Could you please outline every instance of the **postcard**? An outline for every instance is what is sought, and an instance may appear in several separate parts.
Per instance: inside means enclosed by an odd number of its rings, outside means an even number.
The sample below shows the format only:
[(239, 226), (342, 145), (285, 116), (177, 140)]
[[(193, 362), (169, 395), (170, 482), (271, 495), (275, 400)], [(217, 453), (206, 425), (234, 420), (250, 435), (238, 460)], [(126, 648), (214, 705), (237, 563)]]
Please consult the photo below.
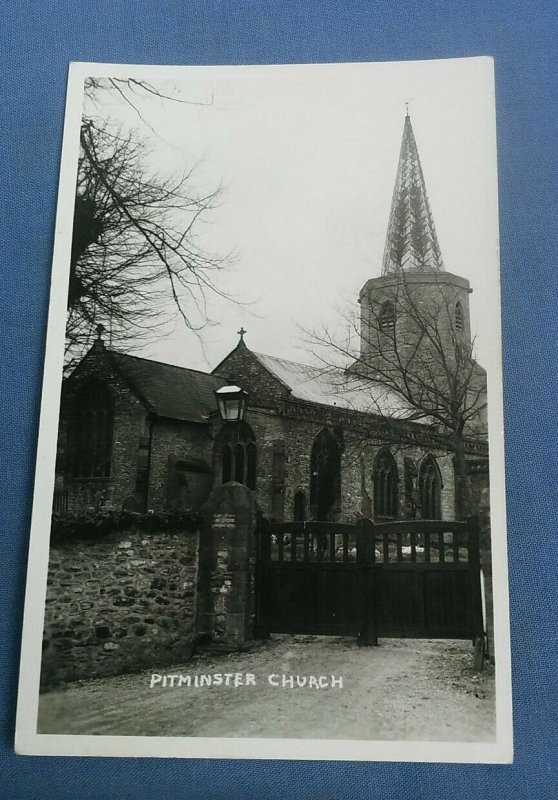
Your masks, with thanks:
[(249, 66), (175, 67), (77, 63), (70, 66), (57, 215), (24, 621), (16, 736), (19, 754), (510, 763), (513, 757), (504, 472), (495, 95), (491, 58), (412, 62)]

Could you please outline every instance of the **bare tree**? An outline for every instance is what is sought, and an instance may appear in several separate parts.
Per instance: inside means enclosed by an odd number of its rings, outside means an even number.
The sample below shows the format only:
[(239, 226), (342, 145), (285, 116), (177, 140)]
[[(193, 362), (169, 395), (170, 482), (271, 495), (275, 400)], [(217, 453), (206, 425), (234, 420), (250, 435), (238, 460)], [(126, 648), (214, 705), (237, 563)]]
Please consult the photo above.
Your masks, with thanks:
[(408, 279), (405, 272), (401, 270), (389, 289), (385, 288), (363, 317), (360, 326), (353, 318), (345, 318), (345, 336), (341, 337), (324, 328), (311, 336), (313, 349), (324, 371), (329, 373), (344, 391), (366, 392), (370, 399), (370, 411), (384, 417), (386, 424), (393, 423), (394, 405), (402, 419), (425, 422), (454, 456), (458, 505), (462, 517), (471, 513), (471, 490), (466, 457), (467, 447), (477, 441), (486, 441), (485, 411), (486, 407), (486, 375), (474, 358), (474, 345), (460, 313), (456, 311), (456, 293), (442, 282), (429, 285), (427, 298)]
[[(219, 197), (219, 189), (204, 195), (193, 191), (192, 170), (168, 177), (157, 174), (151, 166), (149, 149), (136, 130), (124, 132), (108, 119), (84, 113), (81, 128), (68, 295), (67, 354), (70, 362), (80, 357), (92, 341), (95, 330), (100, 323), (109, 331), (112, 340), (123, 346), (152, 335), (166, 321), (161, 309), (171, 301), (182, 322), (190, 329), (197, 331), (208, 321), (206, 302), (208, 292), (222, 294), (215, 282), (215, 273), (227, 265), (231, 259), (209, 255), (196, 243), (196, 226), (204, 214), (214, 207)], [(132, 80), (90, 79), (85, 86), (86, 97), (93, 103), (101, 91), (113, 91), (140, 114), (137, 99), (138, 93), (153, 95), (164, 101), (183, 101), (160, 92), (149, 84)]]

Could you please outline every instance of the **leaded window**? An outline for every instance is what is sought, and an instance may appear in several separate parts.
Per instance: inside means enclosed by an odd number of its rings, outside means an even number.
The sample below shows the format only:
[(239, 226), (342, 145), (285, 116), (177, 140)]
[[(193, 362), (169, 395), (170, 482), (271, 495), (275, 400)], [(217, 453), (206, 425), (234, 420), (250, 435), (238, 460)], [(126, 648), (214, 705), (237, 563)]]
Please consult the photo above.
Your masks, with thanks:
[(221, 438), (221, 455), (222, 483), (233, 481), (243, 484), (252, 490), (256, 490), (256, 468), (257, 450), (253, 431), (247, 423), (226, 423)]
[(331, 521), (339, 512), (341, 501), (341, 442), (342, 435), (339, 430), (337, 435), (325, 427), (317, 436), (312, 446), (311, 457), (310, 503), (313, 519), (321, 521)]
[(441, 519), (441, 491), (442, 485), (440, 472), (435, 460), (430, 454), (422, 462), (419, 474), (419, 491), (421, 506), (421, 515), (423, 519)]
[(114, 405), (112, 396), (106, 385), (99, 381), (90, 381), (80, 388), (75, 396), (71, 433), (73, 456), (73, 476), (77, 478), (107, 478), (111, 476), (112, 445), (114, 418)]
[(394, 459), (391, 453), (387, 450), (383, 450), (377, 456), (374, 465), (374, 514), (376, 518), (379, 517), (396, 518), (398, 514), (399, 499), (398, 494), (398, 470)]

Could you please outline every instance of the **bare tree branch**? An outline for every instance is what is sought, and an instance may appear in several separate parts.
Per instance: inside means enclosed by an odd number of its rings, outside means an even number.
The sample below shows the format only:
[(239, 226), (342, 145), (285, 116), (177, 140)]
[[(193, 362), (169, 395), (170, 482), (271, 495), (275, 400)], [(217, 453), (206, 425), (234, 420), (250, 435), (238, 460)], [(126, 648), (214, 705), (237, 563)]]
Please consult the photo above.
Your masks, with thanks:
[[(91, 345), (95, 326), (103, 323), (113, 342), (129, 347), (134, 343), (153, 336), (171, 320), (168, 299), (185, 326), (196, 333), (210, 323), (207, 307), (207, 294), (233, 299), (219, 288), (216, 278), (219, 272), (232, 263), (231, 254), (221, 257), (204, 252), (195, 241), (198, 225), (217, 205), (221, 189), (203, 194), (194, 192), (191, 168), (178, 176), (166, 177), (156, 174), (149, 165), (150, 150), (135, 131), (123, 132), (107, 119), (85, 115), (81, 127), (68, 298), (67, 359), (71, 364)], [(190, 104), (178, 95), (168, 94), (141, 80), (112, 78), (104, 79), (89, 78), (85, 83), (85, 96), (98, 107), (98, 93), (111, 91), (132, 108), (152, 131), (136, 100), (146, 96)]]

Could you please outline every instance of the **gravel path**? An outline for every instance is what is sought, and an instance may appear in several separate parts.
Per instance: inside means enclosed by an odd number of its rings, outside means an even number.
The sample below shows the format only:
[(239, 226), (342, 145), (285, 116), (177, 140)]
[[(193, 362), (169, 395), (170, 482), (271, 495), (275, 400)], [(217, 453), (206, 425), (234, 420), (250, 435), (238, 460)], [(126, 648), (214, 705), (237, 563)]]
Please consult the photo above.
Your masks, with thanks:
[[(273, 636), (269, 642), (257, 645), (251, 652), (226, 655), (203, 653), (185, 665), (153, 670), (163, 675), (172, 675), (237, 674), (244, 685), (195, 686), (150, 686), (151, 672), (77, 682), (41, 695), (38, 733), (223, 737), (322, 738), (378, 740), (489, 741), (495, 737), (494, 684), (493, 668), (487, 665), (482, 673), (472, 671), (473, 648), (470, 642), (415, 640), (381, 640), (379, 648), (359, 648), (353, 639), (300, 636)], [(282, 688), (282, 676), (322, 676), (323, 688), (308, 685)], [(343, 687), (332, 685), (331, 676), (342, 677)]]

